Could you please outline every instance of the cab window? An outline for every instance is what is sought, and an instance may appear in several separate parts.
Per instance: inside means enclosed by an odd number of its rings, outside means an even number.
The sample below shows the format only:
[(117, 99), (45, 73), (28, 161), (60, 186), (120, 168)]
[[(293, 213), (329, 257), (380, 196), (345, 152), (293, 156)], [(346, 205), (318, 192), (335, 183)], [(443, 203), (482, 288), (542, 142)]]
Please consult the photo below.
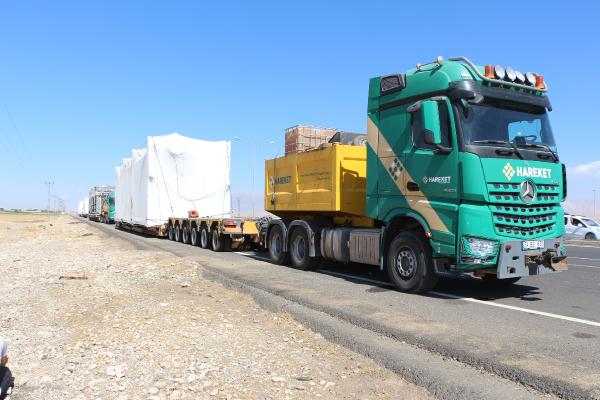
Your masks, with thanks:
[[(417, 111), (411, 113), (411, 119), (413, 143), (416, 149), (433, 150), (437, 149), (434, 145), (426, 144), (424, 141), (421, 113)], [(438, 101), (438, 109), (440, 118), (441, 136), (441, 146), (446, 147), (451, 147), (451, 133), (448, 109), (446, 103), (442, 101)]]
[(579, 227), (585, 227), (585, 224), (580, 220), (576, 218), (572, 218), (571, 223), (572, 221), (572, 225)]

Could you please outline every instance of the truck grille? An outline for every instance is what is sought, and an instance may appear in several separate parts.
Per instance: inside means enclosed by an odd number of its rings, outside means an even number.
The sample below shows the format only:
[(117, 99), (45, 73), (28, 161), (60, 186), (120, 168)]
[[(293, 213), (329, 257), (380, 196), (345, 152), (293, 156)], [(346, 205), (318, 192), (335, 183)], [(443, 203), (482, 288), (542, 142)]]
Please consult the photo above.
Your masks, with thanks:
[[(519, 197), (520, 184), (516, 183), (488, 183), (488, 189), (490, 197), (490, 201), (496, 203), (518, 203), (525, 204)], [(548, 184), (536, 184), (537, 193), (536, 196), (536, 204), (553, 204), (559, 202), (559, 189), (558, 185)]]
[(555, 208), (560, 199), (559, 186), (550, 184), (536, 184), (537, 194), (532, 204), (527, 204), (519, 197), (520, 183), (487, 183), (491, 202), (490, 206), (496, 231), (500, 235), (525, 238), (546, 235), (554, 231), (557, 221), (557, 213)]

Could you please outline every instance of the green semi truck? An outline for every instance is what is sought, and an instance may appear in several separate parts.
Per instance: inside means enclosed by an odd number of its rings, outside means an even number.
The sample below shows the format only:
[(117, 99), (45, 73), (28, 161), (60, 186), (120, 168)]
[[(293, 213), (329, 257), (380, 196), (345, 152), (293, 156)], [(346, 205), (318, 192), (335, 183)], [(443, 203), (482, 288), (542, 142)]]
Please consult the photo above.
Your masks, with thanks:
[(105, 199), (103, 202), (101, 216), (101, 222), (105, 223), (110, 224), (114, 223), (115, 213), (115, 193), (113, 190)]
[(420, 292), (432, 289), (441, 274), (447, 272), (468, 272), (487, 280), (502, 283), (512, 283), (525, 276), (543, 274), (567, 269), (562, 205), (567, 193), (565, 167), (559, 160), (548, 114), (551, 108), (543, 76), (529, 72), (523, 73), (497, 65), (476, 66), (463, 56), (446, 60), (440, 57), (406, 72), (370, 79), (368, 100), (367, 143), (359, 152), (346, 144), (333, 142), (322, 148), (304, 153), (292, 154), (266, 162), (265, 209), (280, 217), (263, 229), (264, 242), (274, 263), (291, 263), (298, 268), (310, 269), (323, 259), (347, 263), (354, 262), (377, 265), (386, 270), (397, 289), (408, 292)]

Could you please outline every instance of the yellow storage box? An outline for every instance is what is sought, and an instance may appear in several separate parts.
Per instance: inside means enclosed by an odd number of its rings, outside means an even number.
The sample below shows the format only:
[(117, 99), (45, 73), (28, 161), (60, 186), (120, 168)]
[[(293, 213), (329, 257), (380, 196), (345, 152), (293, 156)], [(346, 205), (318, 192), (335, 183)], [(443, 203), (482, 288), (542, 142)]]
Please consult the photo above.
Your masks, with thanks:
[(365, 216), (366, 168), (366, 146), (339, 145), (334, 143), (320, 149), (286, 156), (266, 161), (265, 168), (265, 210), (279, 216), (298, 215), (304, 213), (322, 213), (337, 216), (347, 215), (352, 216)]

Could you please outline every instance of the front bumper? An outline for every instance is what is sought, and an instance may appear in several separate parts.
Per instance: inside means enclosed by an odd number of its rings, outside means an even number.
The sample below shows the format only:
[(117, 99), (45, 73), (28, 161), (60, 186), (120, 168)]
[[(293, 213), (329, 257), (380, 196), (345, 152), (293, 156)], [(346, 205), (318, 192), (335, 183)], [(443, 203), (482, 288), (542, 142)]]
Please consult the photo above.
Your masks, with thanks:
[(500, 245), (498, 261), (496, 271), (496, 275), (498, 279), (502, 279), (535, 275), (567, 270), (568, 268), (563, 238), (544, 239), (544, 248), (533, 250), (522, 250), (521, 245), (522, 241), (518, 240), (504, 242)]

